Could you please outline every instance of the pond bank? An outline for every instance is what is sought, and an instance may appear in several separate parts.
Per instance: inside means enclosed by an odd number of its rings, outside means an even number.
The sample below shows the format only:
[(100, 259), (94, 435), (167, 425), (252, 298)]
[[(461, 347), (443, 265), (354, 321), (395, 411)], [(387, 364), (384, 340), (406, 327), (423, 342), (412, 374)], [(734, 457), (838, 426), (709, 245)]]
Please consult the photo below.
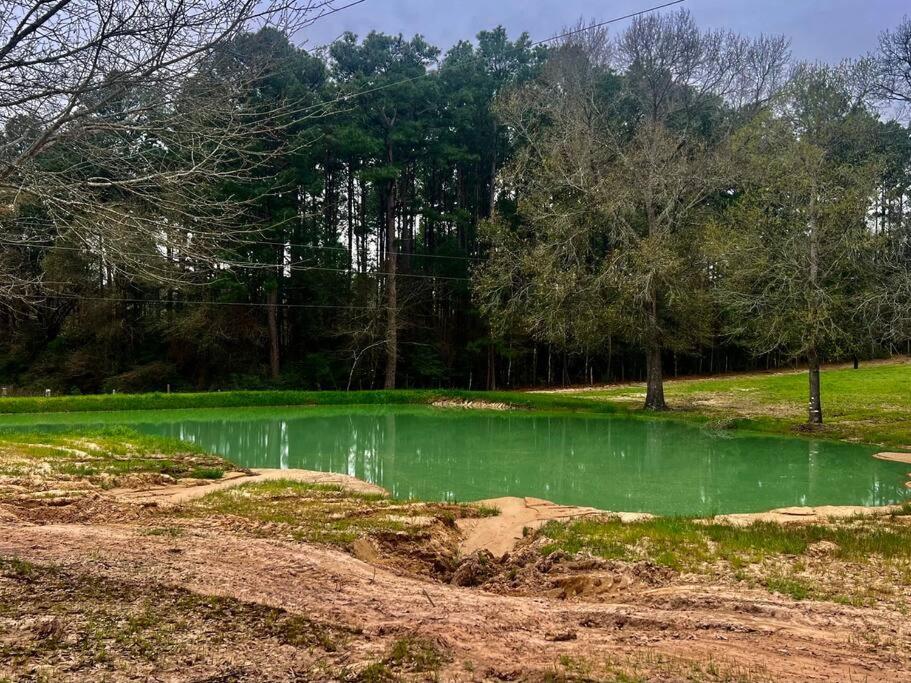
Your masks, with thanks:
[[(88, 489), (84, 497), (0, 499), (0, 625), (7, 635), (0, 653), (0, 678), (39, 669), (55, 679), (75, 681), (116, 676), (187, 681), (231, 676), (264, 681), (286, 681), (290, 670), (305, 680), (574, 680), (848, 680), (855, 677), (898, 682), (911, 675), (911, 636), (903, 624), (911, 589), (891, 555), (911, 546), (910, 516), (848, 519), (804, 537), (802, 525), (748, 527), (718, 535), (720, 525), (705, 523), (715, 545), (703, 547), (687, 524), (636, 514), (617, 527), (598, 510), (556, 505), (528, 497), (491, 500), (478, 507), (398, 501), (378, 496), (378, 488), (346, 476), (271, 470), (254, 473), (226, 471), (221, 481), (168, 481), (157, 474), (121, 474), (128, 486)], [(15, 485), (62, 491), (82, 476), (67, 470), (52, 482), (20, 477)], [(859, 557), (847, 543), (866, 534), (902, 540)], [(584, 539), (608, 531), (611, 540), (571, 548), (562, 531)], [(667, 533), (685, 556), (685, 567), (661, 550)], [(741, 554), (736, 570), (726, 568), (729, 545)], [(816, 585), (836, 587), (841, 593), (815, 595)]]
[[(628, 524), (656, 518), (650, 513), (599, 510), (591, 507), (564, 505), (533, 497), (508, 496), (471, 502), (470, 504), (498, 510), (500, 514), (483, 517), (461, 519), (456, 522), (463, 536), (459, 548), (465, 555), (484, 550), (498, 557), (512, 551), (529, 533), (552, 521), (568, 521), (582, 518), (611, 517)], [(253, 469), (245, 472), (231, 472), (218, 482), (188, 482), (134, 489), (118, 489), (110, 491), (109, 495), (120, 502), (165, 509), (200, 499), (210, 494), (243, 485), (275, 481), (286, 481), (337, 487), (350, 493), (387, 496), (388, 492), (379, 486), (348, 475), (306, 470)], [(782, 524), (821, 524), (834, 520), (891, 515), (903, 509), (901, 505), (879, 506), (828, 506), (778, 508), (764, 512), (720, 515), (703, 519), (707, 522), (743, 526), (759, 522)]]

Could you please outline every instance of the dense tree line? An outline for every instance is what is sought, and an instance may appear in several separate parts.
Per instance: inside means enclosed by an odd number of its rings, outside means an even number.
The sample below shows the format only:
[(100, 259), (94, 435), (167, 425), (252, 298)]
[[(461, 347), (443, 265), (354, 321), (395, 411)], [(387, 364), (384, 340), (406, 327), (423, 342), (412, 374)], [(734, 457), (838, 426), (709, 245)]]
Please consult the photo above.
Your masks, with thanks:
[[(580, 31), (542, 48), (497, 27), (442, 53), (419, 36), (348, 35), (311, 52), (294, 46), (277, 28), (240, 33), (213, 51), (184, 79), (168, 110), (186, 114), (131, 137), (109, 125), (85, 126), (79, 142), (33, 160), (44, 176), (70, 183), (74, 168), (85, 178), (127, 178), (117, 160), (142, 148), (139, 168), (178, 153), (215, 160), (210, 171), (135, 192), (128, 182), (110, 183), (90, 195), (95, 211), (85, 212), (49, 192), (29, 192), (2, 215), (4, 303), (0, 308), (0, 380), (16, 387), (78, 391), (285, 386), (335, 388), (422, 386), (494, 387), (648, 378), (647, 406), (664, 408), (663, 375), (821, 362), (904, 350), (909, 340), (911, 131), (892, 117), (911, 97), (910, 23), (884, 34), (878, 55), (836, 66), (790, 64), (786, 40), (699, 30), (686, 12), (640, 18), (615, 38), (598, 29)], [(143, 90), (122, 88), (106, 107), (123, 107), (122, 120), (161, 116), (156, 98), (139, 108)], [(21, 140), (28, 116), (7, 119), (3, 139)], [(225, 145), (215, 134), (244, 124), (244, 144)], [(210, 92), (226, 93), (217, 107), (199, 106)], [(11, 296), (17, 282), (28, 284), (28, 295)]]

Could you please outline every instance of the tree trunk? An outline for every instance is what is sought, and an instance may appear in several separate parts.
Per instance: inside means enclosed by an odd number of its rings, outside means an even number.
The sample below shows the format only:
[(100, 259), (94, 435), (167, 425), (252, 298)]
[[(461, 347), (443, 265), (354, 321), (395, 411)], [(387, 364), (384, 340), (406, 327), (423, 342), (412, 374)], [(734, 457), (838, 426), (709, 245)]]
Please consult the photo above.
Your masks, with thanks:
[[(397, 358), (398, 353), (397, 336), (398, 323), (397, 316), (397, 288), (396, 273), (397, 265), (395, 245), (395, 181), (390, 179), (387, 190), (385, 224), (386, 222), (386, 291), (387, 319), (386, 342), (386, 363), (384, 389), (392, 389), (396, 388)], [(390, 164), (392, 161), (391, 147), (389, 150)]]
[(823, 415), (821, 402), (820, 381), (820, 366), (818, 353), (815, 347), (812, 347), (807, 354), (809, 374), (809, 395), (808, 420), (810, 424), (823, 424)]
[(279, 294), (277, 286), (270, 288), (267, 297), (267, 305), (268, 325), (270, 341), (270, 366), (272, 379), (278, 379), (280, 375), (280, 340), (278, 318), (278, 300)]
[(487, 389), (494, 392), (497, 388), (496, 383), (496, 367), (495, 350), (493, 342), (488, 344), (487, 365)]
[[(820, 382), (819, 361), (816, 337), (814, 335), (808, 349), (807, 355), (809, 374), (809, 389), (808, 422), (812, 424), (823, 424), (823, 418), (820, 391)], [(815, 300), (816, 302), (819, 272), (819, 239), (816, 220), (816, 195), (814, 187), (810, 202), (809, 239), (809, 283), (812, 289), (813, 307), (810, 312), (809, 320), (817, 320)]]
[(662, 354), (660, 346), (656, 345), (651, 345), (647, 350), (646, 356), (647, 378), (647, 392), (645, 404), (645, 408), (649, 410), (662, 411), (667, 409), (667, 405), (665, 401), (663, 385), (662, 358)]

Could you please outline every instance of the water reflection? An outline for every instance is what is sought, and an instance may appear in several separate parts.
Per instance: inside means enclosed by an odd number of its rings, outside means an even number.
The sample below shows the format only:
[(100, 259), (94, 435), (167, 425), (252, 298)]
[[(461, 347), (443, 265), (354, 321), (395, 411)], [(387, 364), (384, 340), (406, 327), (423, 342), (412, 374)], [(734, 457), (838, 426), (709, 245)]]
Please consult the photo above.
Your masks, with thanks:
[(382, 485), (398, 497), (470, 500), (506, 495), (524, 495), (615, 510), (649, 511), (661, 514), (702, 514), (758, 510), (794, 505), (843, 504), (882, 505), (903, 499), (906, 466), (870, 459), (871, 450), (861, 446), (770, 437), (715, 435), (681, 423), (617, 418), (460, 413), (413, 409), (313, 409), (289, 411), (256, 419), (179, 420), (133, 425), (143, 431), (179, 437), (220, 453), (244, 466), (312, 469), (344, 473)]

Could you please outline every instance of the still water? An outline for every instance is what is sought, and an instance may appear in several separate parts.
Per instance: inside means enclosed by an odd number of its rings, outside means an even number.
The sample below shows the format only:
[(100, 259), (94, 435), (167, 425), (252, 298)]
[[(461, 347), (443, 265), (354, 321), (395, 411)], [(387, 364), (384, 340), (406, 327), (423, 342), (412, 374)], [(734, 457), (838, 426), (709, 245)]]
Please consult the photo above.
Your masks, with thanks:
[(760, 511), (783, 506), (833, 504), (885, 505), (906, 499), (909, 465), (875, 460), (872, 447), (795, 438), (710, 432), (699, 427), (673, 421), (597, 415), (481, 412), (412, 407), (344, 407), (326, 407), (164, 411), (48, 416), (47, 425), (29, 425), (37, 429), (61, 424), (89, 426), (124, 424), (143, 432), (183, 439), (220, 454), (240, 465), (261, 468), (296, 468), (345, 473), (383, 486), (396, 497), (467, 501), (507, 495), (534, 496), (566, 504), (578, 504), (619, 511), (645, 511), (660, 514), (701, 514)]

